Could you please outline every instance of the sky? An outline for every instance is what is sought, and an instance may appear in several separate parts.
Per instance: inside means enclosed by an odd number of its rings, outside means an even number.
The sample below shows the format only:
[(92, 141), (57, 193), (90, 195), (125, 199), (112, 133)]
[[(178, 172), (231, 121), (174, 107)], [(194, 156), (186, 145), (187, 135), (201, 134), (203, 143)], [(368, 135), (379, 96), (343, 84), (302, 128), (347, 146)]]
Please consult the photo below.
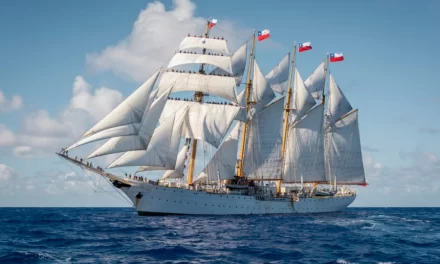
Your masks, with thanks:
[[(73, 167), (60, 160), (53, 152), (78, 140), (80, 135), (116, 106), (156, 70), (167, 63), (178, 46), (180, 40), (189, 33), (202, 34), (206, 17), (217, 17), (218, 22), (211, 35), (226, 37), (232, 51), (250, 38), (253, 30), (270, 29), (271, 38), (256, 45), (256, 58), (264, 73), (270, 71), (292, 48), (294, 41), (300, 42), (311, 41), (313, 50), (297, 55), (296, 64), (304, 80), (318, 65), (328, 52), (342, 52), (345, 58), (343, 62), (330, 64), (330, 70), (352, 106), (359, 109), (359, 121), (364, 163), (368, 186), (358, 188), (358, 196), (352, 206), (385, 207), (440, 206), (440, 125), (436, 122), (440, 107), (440, 92), (437, 75), (439, 35), (436, 26), (440, 1), (421, 0), (415, 5), (407, 1), (391, 0), (347, 1), (291, 1), (283, 0), (261, 1), (195, 1), (183, 0), (150, 2), (145, 0), (119, 1), (114, 0), (76, 1), (43, 0), (39, 1), (5, 0), (0, 2), (0, 124), (0, 206), (129, 206), (128, 202), (102, 179)], [(112, 157), (96, 160), (97, 164), (106, 165)], [(92, 144), (85, 154), (98, 146)]]

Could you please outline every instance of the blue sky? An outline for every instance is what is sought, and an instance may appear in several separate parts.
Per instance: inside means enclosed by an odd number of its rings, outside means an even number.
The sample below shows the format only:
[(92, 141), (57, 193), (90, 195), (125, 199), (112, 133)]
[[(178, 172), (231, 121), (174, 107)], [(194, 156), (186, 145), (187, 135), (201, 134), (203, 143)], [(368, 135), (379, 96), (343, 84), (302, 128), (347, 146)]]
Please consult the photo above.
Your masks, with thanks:
[[(330, 64), (330, 70), (352, 105), (359, 108), (360, 128), (366, 174), (370, 186), (361, 189), (354, 206), (440, 206), (440, 125), (435, 121), (440, 109), (440, 92), (437, 75), (438, 49), (434, 47), (438, 42), (436, 11), (440, 9), (439, 1), (421, 1), (416, 5), (406, 1), (389, 0), (357, 1), (224, 1), (193, 1), (195, 9), (185, 0), (176, 9), (186, 18), (184, 27), (198, 29), (199, 21), (209, 15), (219, 20), (216, 35), (228, 34), (233, 45), (249, 38), (252, 29), (271, 29), (271, 40), (257, 44), (257, 59), (264, 72), (268, 72), (292, 47), (294, 41), (312, 41), (313, 51), (298, 54), (297, 66), (304, 80), (322, 60), (327, 52), (344, 52), (345, 62)], [(148, 19), (147, 1), (54, 1), (7, 1), (0, 2), (0, 30), (2, 37), (0, 44), (0, 90), (6, 100), (0, 100), (0, 138), (0, 179), (4, 180), (0, 187), (0, 206), (101, 206), (125, 205), (110, 194), (94, 192), (79, 183), (84, 173), (77, 171), (74, 177), (69, 173), (73, 170), (52, 154), (62, 142), (73, 143), (75, 133), (63, 130), (63, 125), (87, 129), (95, 121), (90, 113), (96, 109), (103, 111), (117, 100), (130, 94), (161, 60), (163, 64), (170, 58), (182, 34), (166, 18), (156, 26), (154, 35), (143, 30), (146, 41), (137, 43), (133, 27), (142, 11)], [(72, 99), (72, 88), (76, 85), (89, 88), (90, 105), (85, 106)], [(140, 64), (114, 56), (115, 48), (143, 58)], [(167, 52), (159, 58), (149, 49), (154, 43), (162, 45)], [(111, 99), (101, 97), (95, 92), (103, 87), (113, 90)], [(22, 97), (22, 104), (13, 105), (10, 101), (13, 95)], [(173, 1), (162, 1), (166, 10), (164, 14), (173, 9)], [(144, 28), (152, 28), (151, 23)]]

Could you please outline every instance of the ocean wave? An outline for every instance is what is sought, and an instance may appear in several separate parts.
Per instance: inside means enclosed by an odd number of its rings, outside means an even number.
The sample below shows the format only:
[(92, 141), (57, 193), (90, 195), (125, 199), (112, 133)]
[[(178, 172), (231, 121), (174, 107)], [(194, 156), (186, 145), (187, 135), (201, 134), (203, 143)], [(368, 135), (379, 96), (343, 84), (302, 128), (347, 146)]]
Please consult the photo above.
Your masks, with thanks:
[(190, 262), (207, 263), (333, 263), (341, 264), (362, 263), (440, 263), (440, 209), (375, 209), (349, 208), (344, 213), (305, 215), (198, 217), (193, 216), (143, 217), (137, 215), (133, 208), (91, 208), (85, 209), (71, 208), (2, 208), (0, 214), (0, 223), (3, 228), (0, 234), (0, 263), (133, 263), (186, 263)]

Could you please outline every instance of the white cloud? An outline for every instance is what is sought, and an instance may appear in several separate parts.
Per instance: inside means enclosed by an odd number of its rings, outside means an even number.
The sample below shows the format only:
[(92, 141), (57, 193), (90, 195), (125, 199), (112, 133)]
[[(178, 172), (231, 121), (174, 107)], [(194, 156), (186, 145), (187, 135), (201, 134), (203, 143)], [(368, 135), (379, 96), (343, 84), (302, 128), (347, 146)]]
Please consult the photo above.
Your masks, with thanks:
[[(86, 59), (86, 66), (93, 71), (98, 72), (111, 71), (117, 75), (140, 82), (144, 81), (155, 71), (159, 68), (166, 65), (167, 61), (172, 57), (180, 42), (188, 34), (200, 34), (205, 31), (206, 23), (206, 18), (198, 17), (193, 16), (196, 8), (195, 4), (188, 0), (174, 0), (172, 10), (166, 10), (164, 4), (158, 1), (148, 4), (146, 8), (140, 12), (138, 18), (134, 24), (131, 33), (117, 44), (108, 46), (100, 52), (87, 54)], [(220, 19), (218, 23), (211, 32), (211, 36), (224, 36), (228, 41), (228, 45), (232, 51), (245, 42), (245, 40), (252, 34), (251, 30), (240, 27), (231, 21), (224, 21)], [(236, 37), (241, 35), (245, 37), (239, 39)]]
[(9, 135), (9, 140), (0, 140), (0, 145), (6, 145), (7, 142), (14, 142), (13, 154), (17, 157), (28, 158), (37, 157), (44, 154), (53, 152), (71, 143), (75, 140), (94, 123), (103, 117), (120, 103), (123, 99), (123, 95), (118, 91), (104, 87), (93, 90), (90, 84), (86, 82), (82, 76), (77, 76), (72, 87), (73, 95), (68, 106), (60, 113), (54, 117), (46, 110), (38, 110), (25, 116), (21, 127), (18, 132), (13, 138), (6, 128), (0, 127), (0, 135), (3, 134)]
[(118, 91), (103, 87), (95, 90), (94, 94), (91, 93), (91, 85), (85, 81), (82, 76), (76, 76), (73, 87), (73, 96), (70, 102), (70, 107), (73, 109), (80, 109), (84, 110), (91, 115), (95, 120), (99, 120), (112, 110), (117, 105), (121, 102), (123, 98), (122, 94)]
[(5, 125), (1, 124), (0, 125), (0, 146), (6, 146), (13, 145), (15, 141), (15, 136), (12, 131), (9, 130)]
[(10, 167), (5, 164), (0, 164), (0, 186), (7, 185), (13, 178), (15, 174), (14, 170)]
[(0, 112), (7, 112), (20, 109), (21, 108), (23, 104), (21, 96), (17, 95), (13, 95), (9, 101), (4, 94), (2, 90), (0, 90)]

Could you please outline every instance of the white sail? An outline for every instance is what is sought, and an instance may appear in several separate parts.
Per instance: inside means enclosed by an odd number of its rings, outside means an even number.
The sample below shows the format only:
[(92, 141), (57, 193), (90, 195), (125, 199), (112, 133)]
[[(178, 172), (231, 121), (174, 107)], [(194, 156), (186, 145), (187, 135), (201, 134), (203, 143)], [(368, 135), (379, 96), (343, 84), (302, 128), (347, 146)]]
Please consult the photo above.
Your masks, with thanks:
[(363, 164), (359, 130), (358, 121), (358, 110), (355, 109), (345, 115), (331, 127), (331, 130), (328, 135), (329, 141), (328, 154), (329, 170), (328, 174), (331, 178), (327, 180), (334, 181), (335, 176), (337, 183), (352, 184), (366, 184)]
[(313, 97), (310, 93), (306, 88), (297, 68), (295, 68), (295, 74), (294, 93), (293, 108), (295, 109), (293, 115), (291, 123), (292, 122), (293, 123), (301, 119), (316, 103)]
[(322, 94), (323, 90), (324, 91), (326, 75), (325, 66), (325, 61), (318, 66), (315, 70), (304, 82), (305, 86), (315, 99), (317, 99), (321, 98)]
[(328, 111), (331, 117), (330, 118), (331, 123), (335, 122), (344, 115), (349, 112), (353, 109), (349, 102), (343, 93), (340, 89), (332, 75), (330, 74), (329, 92), (329, 96)]
[(165, 172), (161, 179), (179, 179), (184, 177), (185, 162), (186, 162), (188, 155), (189, 144), (185, 143), (184, 145), (178, 154), (177, 157), (175, 168), (174, 170), (169, 170)]
[(119, 137), (115, 137), (111, 139), (104, 144), (87, 157), (87, 159), (111, 154), (135, 150), (145, 150), (148, 145), (159, 120), (161, 114), (165, 105), (168, 95), (172, 87), (169, 87), (167, 92), (162, 95), (153, 102), (145, 117), (137, 135), (125, 136)]
[(185, 37), (182, 41), (179, 46), (179, 50), (184, 51), (184, 50), (199, 49), (205, 49), (209, 50), (218, 51), (226, 54), (230, 53), (228, 51), (227, 44), (226, 40), (216, 39), (212, 38), (198, 37)]
[(235, 90), (235, 78), (233, 77), (220, 76), (199, 74), (197, 73), (186, 73), (174, 72), (169, 71), (163, 73), (161, 79), (159, 83), (159, 89), (173, 85), (173, 92), (194, 91), (206, 93), (224, 98), (237, 104), (237, 98)]
[(229, 56), (214, 55), (187, 53), (176, 53), (168, 64), (168, 68), (172, 68), (176, 66), (192, 64), (207, 64), (219, 67), (225, 71), (229, 74), (233, 74), (232, 70), (231, 61), (231, 57)]
[(96, 158), (97, 157), (111, 154), (124, 152), (132, 150), (139, 150), (146, 149), (147, 145), (136, 135), (132, 136), (127, 136), (115, 137), (110, 139), (100, 147), (90, 154), (86, 159)]
[(209, 104), (203, 104), (191, 102), (186, 102), (191, 106), (185, 119), (185, 123), (182, 132), (182, 137), (187, 138), (193, 138), (203, 140), (217, 148), (220, 144), (231, 124), (236, 118), (239, 113), (240, 106)]
[(247, 139), (244, 162), (244, 171), (248, 178), (257, 179), (281, 179), (281, 145), (282, 139), (281, 135), (282, 129), (282, 123), (284, 103), (284, 97), (281, 97), (266, 107), (254, 116), (252, 118), (249, 123), (248, 131), (249, 131)]
[[(83, 138), (65, 150), (69, 150), (85, 144), (91, 143), (99, 140), (108, 139), (114, 137), (124, 136), (137, 135), (139, 132), (142, 123), (135, 123), (111, 128), (95, 133), (90, 136)], [(148, 112), (150, 107), (155, 98), (157, 92), (157, 88), (156, 90), (152, 91), (150, 95), (149, 99), (144, 112), (144, 116), (142, 119), (143, 121)]]
[(177, 113), (173, 118), (168, 119), (155, 129), (155, 131), (147, 148), (143, 150), (131, 151), (127, 152), (108, 166), (108, 168), (112, 168), (126, 166), (150, 166), (159, 167), (163, 169), (174, 170), (176, 165), (176, 161), (180, 142), (180, 136), (182, 127), (184, 120), (185, 111)]
[[(242, 80), (246, 66), (247, 60), (247, 42), (241, 46), (237, 51), (235, 51), (231, 58), (231, 63), (232, 67), (233, 75), (236, 81), (236, 86), (239, 86)], [(228, 72), (218, 67), (217, 67), (210, 73), (217, 75), (221, 75), (228, 74)]]
[(323, 119), (323, 104), (319, 104), (313, 108), (301, 119), (293, 125), (289, 127), (286, 145), (286, 151), (284, 163), (284, 168), (283, 181), (288, 183), (297, 182), (301, 182), (301, 176), (305, 182), (325, 182), (326, 180), (324, 161), (324, 142)]
[(238, 142), (240, 127), (241, 123), (237, 122), (231, 131), (229, 135), (221, 145), (217, 151), (209, 162), (196, 179), (195, 181), (202, 180), (203, 178), (205, 181), (207, 176), (209, 181), (217, 181), (220, 176), (221, 180), (229, 179), (233, 179), (235, 174), (235, 170), (237, 158)]
[(257, 113), (261, 110), (272, 101), (275, 97), (275, 95), (272, 89), (266, 79), (262, 73), (256, 60), (255, 60), (254, 64), (253, 79), (253, 94), (252, 92), (253, 99), (257, 102), (253, 105)]
[(278, 92), (276, 93), (283, 94), (285, 91), (287, 82), (289, 77), (290, 53), (289, 53), (281, 60), (279, 64), (272, 69), (265, 77), (270, 85), (273, 91)]
[(83, 135), (83, 137), (86, 137), (103, 130), (110, 128), (136, 123), (140, 123), (142, 119), (144, 112), (148, 102), (149, 97), (157, 78), (159, 74), (159, 70), (135, 91), (113, 110), (108, 114), (94, 126)]
[(139, 123), (133, 123), (135, 124), (130, 124), (116, 127), (107, 129), (99, 132), (88, 137), (82, 139), (77, 142), (66, 149), (67, 150), (69, 150), (85, 144), (86, 144), (100, 140), (107, 139), (114, 137), (124, 136), (137, 135), (139, 131), (141, 124)]

